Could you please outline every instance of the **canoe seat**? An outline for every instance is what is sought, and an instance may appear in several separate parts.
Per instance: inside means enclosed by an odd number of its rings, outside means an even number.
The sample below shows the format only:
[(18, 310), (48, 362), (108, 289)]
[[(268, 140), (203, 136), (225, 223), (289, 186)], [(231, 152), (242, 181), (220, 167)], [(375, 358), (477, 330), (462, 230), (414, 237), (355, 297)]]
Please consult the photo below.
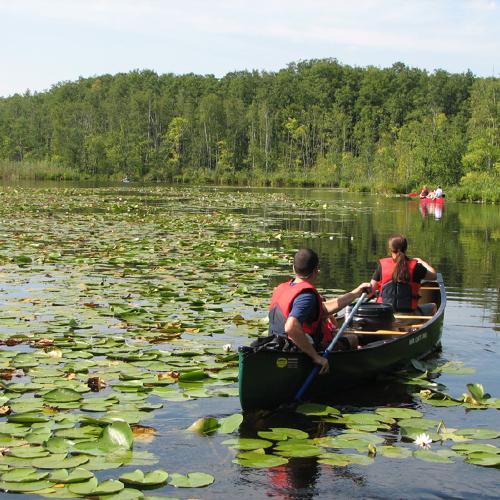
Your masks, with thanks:
[(398, 313), (400, 314), (394, 314), (394, 317), (397, 319), (403, 319), (422, 320), (427, 320), (433, 318), (433, 316), (415, 315), (404, 314)]

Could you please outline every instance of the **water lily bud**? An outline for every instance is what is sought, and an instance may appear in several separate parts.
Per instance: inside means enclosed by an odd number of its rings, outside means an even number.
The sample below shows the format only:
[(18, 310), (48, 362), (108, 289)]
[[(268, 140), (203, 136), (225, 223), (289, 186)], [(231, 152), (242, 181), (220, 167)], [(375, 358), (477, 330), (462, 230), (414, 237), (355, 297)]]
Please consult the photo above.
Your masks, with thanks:
[(187, 431), (193, 432), (201, 434), (209, 434), (215, 432), (219, 426), (217, 419), (209, 417), (201, 417), (188, 427)]

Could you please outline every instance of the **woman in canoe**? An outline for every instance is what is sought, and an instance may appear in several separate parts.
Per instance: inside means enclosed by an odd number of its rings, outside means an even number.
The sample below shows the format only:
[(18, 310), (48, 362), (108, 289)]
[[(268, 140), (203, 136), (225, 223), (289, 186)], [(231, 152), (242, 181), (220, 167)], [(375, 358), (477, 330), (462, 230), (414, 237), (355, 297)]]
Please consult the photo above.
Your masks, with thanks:
[(389, 237), (388, 246), (390, 257), (380, 259), (378, 267), (374, 273), (370, 283), (374, 292), (378, 292), (377, 302), (392, 304), (394, 310), (398, 312), (411, 312), (423, 315), (433, 315), (436, 311), (436, 304), (430, 303), (417, 305), (419, 297), (420, 284), (422, 280), (436, 280), (436, 271), (430, 264), (419, 258), (408, 258), (406, 254), (408, 243), (406, 237), (400, 234)]

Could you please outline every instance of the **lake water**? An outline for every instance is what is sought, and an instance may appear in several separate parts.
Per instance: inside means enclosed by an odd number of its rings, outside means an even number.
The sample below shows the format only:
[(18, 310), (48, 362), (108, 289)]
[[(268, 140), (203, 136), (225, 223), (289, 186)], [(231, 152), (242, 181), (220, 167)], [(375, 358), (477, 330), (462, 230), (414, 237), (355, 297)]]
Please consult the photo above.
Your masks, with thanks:
[[(3, 324), (2, 339), (24, 334), (51, 339), (72, 332), (80, 338), (101, 340), (107, 336), (125, 337), (136, 352), (148, 352), (150, 333), (160, 331), (158, 324), (182, 331), (182, 337), (155, 344), (154, 349), (221, 349), (226, 342), (235, 348), (266, 328), (261, 322), (273, 285), (290, 277), (290, 258), (297, 247), (308, 246), (320, 253), (321, 267), (319, 287), (328, 297), (369, 280), (379, 258), (385, 255), (388, 235), (399, 232), (409, 237), (409, 253), (431, 262), (444, 277), (448, 299), (439, 360), (462, 362), (476, 372), (468, 375), (442, 374), (438, 379), (454, 397), (466, 392), (466, 383), (481, 383), (492, 396), (500, 398), (500, 380), (498, 376), (500, 316), (499, 284), (500, 214), (497, 206), (446, 202), (442, 212), (420, 206), (419, 200), (354, 194), (331, 190), (202, 189), (161, 186), (60, 186), (48, 185), (5, 186), (1, 191), (2, 249), (0, 312)], [(95, 472), (99, 479), (116, 478), (125, 470), (163, 468), (170, 472), (204, 471), (215, 476), (215, 482), (206, 488), (181, 490), (168, 485), (149, 493), (177, 498), (352, 498), (498, 498), (499, 469), (467, 465), (459, 456), (454, 463), (432, 463), (412, 458), (398, 460), (377, 456), (373, 464), (336, 467), (318, 464), (316, 458), (292, 458), (288, 464), (272, 469), (250, 469), (232, 463), (236, 452), (221, 443), (232, 436), (222, 435), (200, 436), (184, 431), (193, 421), (202, 416), (221, 418), (241, 411), (238, 398), (228, 391), (225, 397), (217, 397), (207, 384), (185, 389), (195, 391), (207, 386), (210, 397), (199, 397), (176, 403), (149, 392), (147, 402), (165, 404), (140, 423), (157, 429), (153, 442), (137, 441), (133, 449), (155, 453), (159, 462)], [(425, 418), (443, 420), (447, 428), (490, 428), (500, 430), (500, 410), (469, 410), (461, 406), (442, 408), (422, 404), (404, 385), (388, 383), (354, 391), (335, 403), (343, 411), (370, 411), (379, 406), (404, 406), (421, 410)], [(284, 426), (304, 429), (314, 436), (338, 434), (340, 428), (283, 411), (268, 417), (246, 415), (239, 432), (244, 437), (255, 437), (258, 430)], [(114, 383), (113, 374), (109, 374), (109, 387), (96, 396), (110, 394), (111, 388), (124, 394), (133, 391)], [(125, 356), (130, 369), (162, 370)], [(401, 440), (396, 431), (381, 434), (389, 441)], [(25, 343), (4, 349), (31, 352)], [(229, 377), (221, 387), (235, 389), (234, 379)], [(210, 365), (208, 358), (196, 358), (201, 369)], [(147, 310), (134, 316), (125, 306)], [(107, 355), (93, 355), (100, 368)], [(69, 360), (80, 360), (73, 350)]]

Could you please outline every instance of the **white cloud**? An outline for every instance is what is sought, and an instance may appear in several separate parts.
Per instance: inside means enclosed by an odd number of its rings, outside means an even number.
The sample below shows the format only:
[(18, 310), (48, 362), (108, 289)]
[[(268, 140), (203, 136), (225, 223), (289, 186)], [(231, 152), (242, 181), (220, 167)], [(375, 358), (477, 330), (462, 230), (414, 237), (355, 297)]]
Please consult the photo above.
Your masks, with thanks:
[[(90, 28), (109, 29), (137, 34), (160, 39), (166, 34), (175, 34), (187, 36), (220, 35), (267, 37), (293, 41), (317, 41), (349, 44), (354, 46), (424, 50), (440, 47), (446, 50), (468, 50), (486, 42), (491, 36), (491, 29), (485, 29), (485, 15), (497, 12), (497, 0), (445, 0), (441, 1), (359, 0), (348, 2), (341, 0), (314, 0), (307, 2), (296, 0), (256, 0), (251, 3), (245, 0), (184, 0), (181, 4), (177, 1), (145, 0), (26, 0), (0, 0), (0, 11), (36, 16), (43, 23), (43, 19), (75, 24), (78, 29)], [(476, 42), (468, 38), (469, 33), (479, 37)], [(460, 20), (456, 18), (459, 12), (464, 13)], [(498, 44), (498, 37), (491, 44)]]
[[(147, 66), (158, 71), (201, 71), (221, 74), (239, 68), (275, 69), (293, 60), (321, 57), (337, 57), (341, 62), (360, 65), (386, 65), (398, 60), (426, 68), (442, 67), (454, 71), (469, 68), (482, 73), (496, 62), (500, 50), (499, 32), (500, 18), (499, 0), (253, 0), (182, 0), (97, 0), (0, 0), (0, 19), (8, 18), (10, 22), (0, 25), (0, 43), (16, 53), (0, 53), (0, 65), (16, 89), (25, 67), (42, 68), (31, 79), (45, 77), (44, 86), (60, 80), (107, 71), (111, 72)], [(25, 87), (40, 88), (27, 80)], [(14, 73), (19, 77), (14, 84)]]

